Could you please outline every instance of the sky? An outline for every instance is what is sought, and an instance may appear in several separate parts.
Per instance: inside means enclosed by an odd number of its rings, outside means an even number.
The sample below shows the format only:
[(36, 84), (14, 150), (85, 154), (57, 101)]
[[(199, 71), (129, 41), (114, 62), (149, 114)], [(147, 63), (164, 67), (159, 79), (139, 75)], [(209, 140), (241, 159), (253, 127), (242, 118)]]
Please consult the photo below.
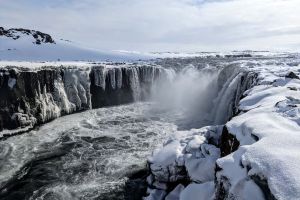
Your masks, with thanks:
[(61, 38), (70, 40), (84, 46), (101, 50), (122, 50), (147, 52), (152, 51), (216, 51), (239, 50), (300, 50), (300, 0), (0, 0), (0, 26), (7, 28), (13, 27), (34, 29), (51, 34), (55, 38)]

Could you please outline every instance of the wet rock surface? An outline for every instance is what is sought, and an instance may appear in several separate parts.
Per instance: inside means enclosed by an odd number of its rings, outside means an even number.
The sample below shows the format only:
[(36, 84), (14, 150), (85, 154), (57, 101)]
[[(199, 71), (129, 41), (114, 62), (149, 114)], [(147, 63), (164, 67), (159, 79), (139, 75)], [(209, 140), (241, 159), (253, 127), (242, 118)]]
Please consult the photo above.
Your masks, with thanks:
[(68, 114), (88, 109), (130, 103), (135, 101), (148, 99), (151, 92), (151, 87), (161, 77), (167, 78), (162, 68), (151, 66), (145, 66), (117, 67), (111, 66), (108, 68), (99, 66), (99, 67), (88, 68), (58, 67), (50, 69), (41, 69), (32, 71), (10, 67), (0, 70), (0, 130), (30, 127), (50, 121), (62, 115)]

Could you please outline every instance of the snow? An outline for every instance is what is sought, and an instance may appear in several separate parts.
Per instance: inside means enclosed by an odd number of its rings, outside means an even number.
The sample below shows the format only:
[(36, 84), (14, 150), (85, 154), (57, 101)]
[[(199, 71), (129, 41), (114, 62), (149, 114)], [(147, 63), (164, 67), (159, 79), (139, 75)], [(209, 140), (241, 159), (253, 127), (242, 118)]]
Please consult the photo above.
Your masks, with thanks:
[[(247, 181), (248, 177), (257, 176), (266, 180), (271, 192), (276, 199), (299, 199), (300, 195), (300, 184), (299, 180), (300, 172), (299, 167), (300, 163), (299, 159), (300, 155), (299, 150), (300, 141), (299, 104), (300, 94), (298, 90), (300, 84), (300, 80), (283, 77), (288, 70), (299, 74), (299, 65), (284, 67), (285, 63), (280, 65), (264, 66), (258, 66), (256, 69), (259, 73), (260, 84), (247, 92), (247, 96), (240, 102), (240, 109), (244, 113), (230, 120), (226, 125), (230, 133), (236, 136), (242, 146), (234, 153), (218, 160), (217, 163), (223, 170), (217, 173), (218, 178), (225, 177), (229, 178), (231, 185), (229, 190), (232, 194), (237, 196), (240, 190), (248, 191), (247, 187), (251, 187), (254, 192), (253, 184), (241, 186), (241, 183)], [(260, 139), (256, 142), (251, 135), (257, 136)], [(243, 167), (239, 166), (241, 161)]]
[(163, 190), (154, 189), (147, 192), (150, 194), (148, 196), (143, 199), (145, 200), (163, 200), (166, 194), (167, 193)]
[[(230, 134), (234, 135), (240, 144), (239, 148), (234, 152), (220, 159), (219, 141), (223, 126), (211, 126), (183, 131), (174, 131), (163, 144), (148, 158), (151, 174), (146, 181), (154, 188), (148, 190), (147, 200), (170, 199), (213, 199), (218, 185), (221, 183), (229, 196), (238, 199), (265, 199), (265, 188), (260, 187), (258, 177), (261, 182), (265, 181), (272, 195), (279, 200), (300, 198), (300, 148), (300, 80), (296, 78), (289, 78), (288, 74), (292, 71), (298, 77), (300, 73), (300, 62), (298, 57), (287, 58), (284, 54), (277, 54), (275, 58), (270, 58), (276, 54), (268, 53), (269, 59), (245, 59), (227, 63), (229, 69), (230, 65), (239, 66), (258, 74), (257, 85), (245, 92), (244, 97), (240, 102), (238, 108), (240, 113), (225, 124)], [(93, 66), (102, 66), (104, 70), (99, 70), (95, 81), (95, 85), (105, 88), (105, 76), (109, 76), (112, 88), (120, 88), (122, 80), (120, 69), (115, 67), (108, 62), (95, 63), (91, 62), (32, 62), (0, 61), (0, 68), (11, 66), (25, 67), (33, 70), (48, 67), (75, 66), (83, 69), (74, 71), (71, 67), (64, 70), (66, 75), (65, 82), (59, 80), (55, 82), (55, 93), (51, 96), (45, 92), (39, 93), (36, 101), (40, 101), (42, 111), (41, 116), (45, 121), (60, 116), (61, 109), (70, 112), (84, 104), (90, 107), (89, 80), (89, 72)], [(232, 74), (224, 84), (223, 88), (213, 102), (216, 108), (210, 112), (217, 125), (222, 123), (231, 108), (231, 102), (240, 100), (230, 98), (235, 94), (234, 88), (239, 87), (242, 77), (238, 72), (228, 70)], [(129, 80), (136, 99), (140, 98), (140, 88), (137, 69), (128, 64), (120, 64), (129, 68)], [(91, 129), (93, 133), (98, 125), (93, 117), (89, 119), (90, 115), (83, 115), (88, 118), (80, 123), (82, 127)], [(178, 184), (171, 192), (167, 193), (169, 183), (183, 182), (188, 180), (190, 184), (184, 188), (183, 184)], [(12, 116), (18, 118), (25, 124), (35, 122), (20, 113), (16, 113)], [(16, 79), (9, 78), (8, 85), (12, 90), (16, 83)], [(151, 72), (144, 71), (151, 78)], [(216, 171), (216, 165), (221, 170)], [(110, 173), (117, 172), (112, 169)], [(66, 61), (71, 57), (66, 56)], [(169, 70), (170, 76), (174, 76)], [(179, 57), (184, 55), (178, 53)], [(52, 102), (59, 102), (58, 105)], [(93, 111), (88, 111), (94, 115)]]
[(122, 50), (102, 51), (85, 47), (81, 44), (80, 44), (66, 40), (58, 40), (54, 38), (54, 43), (46, 43), (42, 42), (40, 45), (36, 44), (36, 40), (32, 34), (26, 34), (18, 31), (14, 31), (14, 35), (20, 37), (15, 40), (12, 37), (0, 36), (0, 60), (9, 61), (85, 61), (127, 61), (146, 60), (158, 58), (182, 58), (203, 57), (201, 58), (210, 57), (217, 57), (244, 56), (250, 55), (259, 57), (266, 56), (285, 56), (288, 54), (284, 52), (251, 51), (215, 52), (142, 52)]
[[(216, 57), (223, 58), (233, 56), (238, 56), (242, 57), (244, 56), (246, 57), (250, 55), (254, 57), (271, 57), (275, 56), (286, 57), (287, 55), (291, 55), (291, 52), (269, 51), (253, 51), (249, 50), (243, 51), (226, 51), (218, 52), (214, 51), (210, 52), (194, 52), (190, 51), (184, 52), (174, 52), (170, 51), (166, 52), (143, 52), (137, 51), (119, 50), (115, 50), (112, 52), (116, 52), (131, 55), (141, 55), (150, 58), (162, 58), (160, 59), (169, 58), (183, 58), (183, 59), (187, 58), (191, 58), (200, 57), (198, 58)], [(298, 53), (294, 52), (293, 55), (298, 55)]]
[(91, 62), (77, 61), (39, 61), (31, 61), (1, 61), (0, 59), (0, 69), (2, 68), (11, 67), (15, 67), (15, 69), (22, 68), (24, 68), (28, 70), (30, 69), (32, 70), (44, 68), (59, 67), (63, 66), (76, 67), (81, 68), (90, 67), (94, 65), (96, 65)]
[(170, 192), (165, 198), (165, 200), (179, 200), (181, 192), (182, 192), (183, 189), (184, 191), (184, 186), (182, 184), (178, 184), (175, 188), (175, 189)]
[(214, 184), (212, 180), (211, 182), (207, 182), (202, 184), (197, 184), (193, 183), (188, 185), (181, 193), (180, 196), (180, 200), (196, 200), (194, 199), (201, 200), (213, 200), (214, 194)]
[(215, 161), (220, 157), (220, 151), (214, 146), (208, 143), (208, 139), (213, 138), (220, 134), (221, 129), (217, 126), (213, 127), (206, 127), (199, 129), (193, 129), (189, 131), (179, 131), (175, 132), (171, 138), (163, 145), (163, 148), (158, 149), (154, 151), (152, 156), (147, 159), (150, 164), (150, 168), (153, 175), (156, 181), (161, 182), (175, 182), (184, 179), (184, 174), (180, 174), (181, 168), (184, 167), (187, 169), (187, 173), (191, 180), (198, 182), (204, 182), (213, 180), (214, 176), (214, 171)]
[[(161, 149), (154, 151), (153, 156), (149, 158), (151, 172), (154, 180), (171, 182), (175, 180), (181, 181), (185, 179), (179, 177), (183, 172), (177, 169), (183, 165), (191, 182), (180, 194), (180, 199), (213, 199), (218, 187), (222, 186), (225, 191), (225, 197), (239, 199), (265, 199), (267, 194), (279, 200), (290, 199), (295, 200), (300, 198), (300, 158), (300, 80), (298, 79), (300, 72), (299, 57), (288, 58), (277, 58), (262, 60), (241, 60), (234, 63), (258, 73), (258, 84), (244, 93), (244, 97), (239, 104), (239, 114), (226, 123), (227, 131), (236, 137), (240, 144), (239, 148), (234, 152), (219, 159), (218, 148), (207, 143), (208, 136), (198, 132), (204, 129), (177, 132), (167, 141)], [(219, 169), (213, 175), (215, 163)], [(289, 78), (290, 71), (295, 74), (294, 78)], [(215, 178), (216, 185), (212, 182)]]
[(0, 49), (0, 60), (15, 61), (55, 61), (59, 60), (64, 61), (108, 61), (106, 60), (115, 61), (125, 61), (143, 59), (147, 59), (148, 57), (140, 55), (134, 54), (129, 54), (118, 52), (105, 52), (87, 48), (83, 47), (80, 44), (72, 43), (60, 40), (55, 40), (55, 43), (43, 43), (39, 45), (35, 44), (33, 39), (31, 35), (21, 34), (20, 32), (20, 38), (16, 40), (7, 37), (1, 36), (0, 41), (1, 46)]

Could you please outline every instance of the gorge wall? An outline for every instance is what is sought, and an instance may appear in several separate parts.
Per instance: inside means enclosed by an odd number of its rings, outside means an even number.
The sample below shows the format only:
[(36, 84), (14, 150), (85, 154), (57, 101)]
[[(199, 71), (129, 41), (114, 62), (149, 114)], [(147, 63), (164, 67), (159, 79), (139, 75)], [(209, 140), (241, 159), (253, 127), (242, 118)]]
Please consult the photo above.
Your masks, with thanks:
[(151, 65), (128, 65), (116, 64), (114, 65), (109, 65), (74, 67), (68, 67), (64, 66), (33, 69), (27, 69), (15, 67), (7, 67), (0, 70), (0, 130), (21, 128), (25, 129), (30, 128), (56, 118), (60, 116), (93, 108), (122, 104), (149, 98), (151, 87), (158, 79), (168, 79), (168, 74), (165, 69), (159, 66)]

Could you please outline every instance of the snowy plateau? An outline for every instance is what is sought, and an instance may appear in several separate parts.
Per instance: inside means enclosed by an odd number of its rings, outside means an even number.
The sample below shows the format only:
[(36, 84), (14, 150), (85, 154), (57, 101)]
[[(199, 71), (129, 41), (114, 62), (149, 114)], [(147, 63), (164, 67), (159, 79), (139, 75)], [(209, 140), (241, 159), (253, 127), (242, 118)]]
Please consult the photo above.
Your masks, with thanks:
[(221, 53), (215, 52), (211, 53), (203, 52), (187, 54), (173, 53), (156, 53), (146, 54), (123, 52), (109, 54), (78, 48), (65, 41), (57, 41), (47, 34), (24, 29), (0, 29), (0, 199), (7, 200), (29, 199), (33, 200), (68, 199), (133, 199), (156, 200), (220, 200), (224, 199), (245, 200), (296, 200), (300, 198), (300, 55), (295, 53), (261, 52), (250, 51)]

